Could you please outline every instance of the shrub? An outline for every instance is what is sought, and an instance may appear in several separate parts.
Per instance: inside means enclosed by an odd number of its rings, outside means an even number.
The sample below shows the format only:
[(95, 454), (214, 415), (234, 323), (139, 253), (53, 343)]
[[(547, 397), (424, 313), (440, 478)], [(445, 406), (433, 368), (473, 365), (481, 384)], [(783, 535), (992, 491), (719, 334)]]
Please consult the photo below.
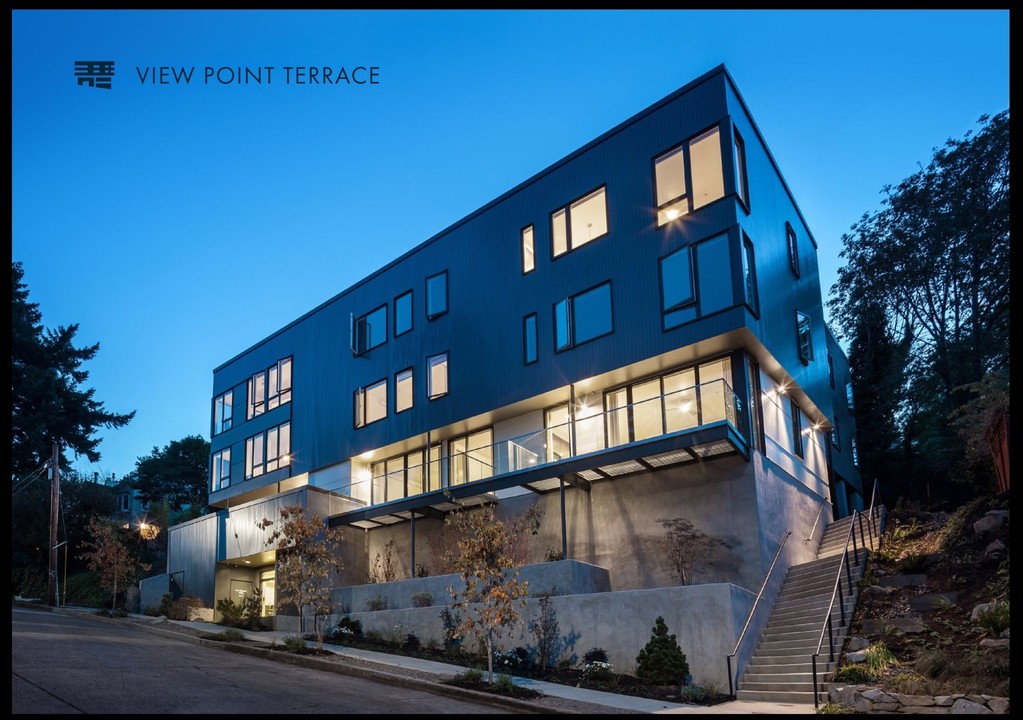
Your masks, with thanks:
[(244, 634), (240, 631), (234, 628), (230, 628), (212, 636), (213, 638), (225, 641), (241, 641), (245, 640)]
[(897, 660), (895, 656), (883, 642), (875, 642), (868, 647), (865, 651), (866, 658), (865, 662), (867, 666), (875, 675), (879, 676), (884, 670), (893, 665), (897, 664)]
[(511, 651), (495, 651), (493, 659), (493, 664), (495, 671), (505, 671), (519, 669), (525, 667), (521, 657), (513, 650)]
[(680, 689), (679, 699), (683, 702), (693, 704), (702, 704), (715, 698), (718, 694), (715, 689), (697, 685), (686, 685)]
[(998, 635), (1011, 626), (1010, 623), (1009, 601), (1000, 601), (992, 603), (986, 608), (978, 612), (976, 623), (982, 628), (993, 634)]
[(428, 567), (422, 564), (416, 564), (414, 572), (414, 577), (419, 578), (424, 578), (429, 576), (429, 571)]
[(609, 662), (608, 654), (603, 648), (592, 648), (584, 654), (583, 659), (584, 665), (596, 662), (601, 662), (605, 663)]
[(864, 663), (852, 663), (843, 666), (836, 670), (831, 679), (831, 682), (836, 682), (852, 684), (870, 684), (877, 680), (877, 674), (873, 671)]
[(669, 635), (667, 626), (663, 617), (658, 617), (655, 622), (652, 637), (636, 658), (636, 677), (645, 684), (661, 685), (668, 684), (683, 685), (683, 679), (689, 674), (687, 659), (677, 642), (675, 634)]
[[(111, 592), (101, 586), (98, 575), (93, 572), (83, 572), (71, 575), (61, 589), (62, 602), (67, 605), (74, 605), (82, 607), (95, 608), (111, 605)], [(45, 591), (41, 597), (47, 597)]]
[(393, 558), (394, 539), (391, 539), (385, 544), (382, 558), (380, 550), (377, 552), (368, 579), (369, 583), (393, 582), (396, 578), (396, 564)]
[(612, 665), (605, 661), (593, 661), (584, 665), (583, 672), (584, 679), (591, 682), (608, 683), (614, 683), (617, 678)]
[(549, 562), (559, 561), (564, 559), (564, 554), (561, 548), (557, 548), (553, 546), (549, 546), (545, 552), (544, 561)]
[(419, 608), (433, 606), (433, 594), (427, 591), (422, 591), (420, 592), (413, 593), (411, 597), (412, 605)]
[(512, 677), (506, 674), (501, 674), (497, 676), (493, 687), (499, 692), (508, 693), (514, 690), (514, 683)]
[(898, 561), (898, 568), (900, 572), (907, 573), (918, 573), (925, 569), (927, 562), (927, 554), (910, 554)]
[(241, 604), (236, 603), (230, 598), (222, 598), (216, 602), (216, 610), (220, 615), (220, 619), (219, 623), (231, 628), (237, 627), (241, 623), (243, 612), (243, 608)]
[(404, 647), (408, 650), (413, 651), (419, 650), (421, 646), (421, 642), (418, 636), (414, 633), (410, 632), (407, 637)]
[(482, 684), (483, 680), (483, 671), (475, 668), (470, 668), (465, 670), (465, 672), (458, 677), (462, 682), (474, 684)]
[(407, 643), (410, 632), (407, 626), (401, 623), (399, 623), (394, 626), (390, 636), (390, 641), (398, 647), (404, 647)]
[(286, 648), (287, 652), (292, 653), (300, 654), (304, 652), (306, 648), (306, 641), (302, 638), (298, 636), (288, 636), (284, 638), (283, 642)]
[(461, 621), (461, 617), (458, 611), (452, 612), (448, 607), (444, 607), (440, 613), (444, 634), (443, 639), (444, 651), (448, 654), (453, 654), (459, 650), (461, 643), (461, 636), (458, 630)]
[(362, 638), (363, 632), (361, 620), (342, 616), (339, 620), (335, 629), (346, 635), (351, 635), (357, 638)]
[(539, 617), (529, 622), (528, 627), (536, 642), (537, 663), (540, 668), (547, 668), (556, 658), (560, 630), (556, 612), (552, 604), (549, 596), (540, 596), (539, 601), (540, 613)]
[(201, 599), (193, 596), (183, 596), (173, 602), (166, 616), (172, 620), (178, 620), (185, 621), (189, 619), (189, 610), (205, 607)]
[(367, 610), (372, 611), (377, 611), (387, 609), (387, 604), (386, 599), (381, 597), (378, 597), (367, 600)]

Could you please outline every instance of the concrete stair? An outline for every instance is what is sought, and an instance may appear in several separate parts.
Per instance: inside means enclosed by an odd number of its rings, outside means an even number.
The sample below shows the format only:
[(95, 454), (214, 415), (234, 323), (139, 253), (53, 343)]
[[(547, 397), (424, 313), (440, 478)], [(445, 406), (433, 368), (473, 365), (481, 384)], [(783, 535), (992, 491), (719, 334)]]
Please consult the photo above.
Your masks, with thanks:
[[(852, 520), (851, 516), (832, 523), (823, 534), (815, 560), (789, 567), (756, 650), (741, 678), (736, 695), (739, 700), (801, 704), (815, 703), (812, 657), (821, 638)], [(863, 575), (867, 552), (863, 545), (877, 547), (877, 537), (869, 535), (864, 515), (862, 541), (859, 527), (855, 528), (857, 553), (854, 561), (851, 543), (849, 547), (850, 572), (842, 571), (844, 598), (844, 621), (837, 597), (831, 612), (834, 658), (838, 660), (854, 612), (859, 591), (855, 584)], [(826, 632), (817, 661), (817, 681), (820, 686), (837, 667), (837, 662), (829, 661), (829, 638)], [(851, 596), (849, 590), (849, 577), (853, 583)]]

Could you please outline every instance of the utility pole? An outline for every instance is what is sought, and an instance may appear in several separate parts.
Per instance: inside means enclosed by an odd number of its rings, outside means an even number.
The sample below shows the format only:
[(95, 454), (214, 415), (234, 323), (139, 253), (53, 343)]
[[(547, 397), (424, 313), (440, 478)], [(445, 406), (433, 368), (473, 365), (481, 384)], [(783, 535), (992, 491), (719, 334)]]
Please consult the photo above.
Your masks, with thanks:
[(49, 556), (48, 603), (51, 606), (58, 606), (57, 583), (58, 561), (58, 549), (57, 545), (58, 529), (59, 489), (59, 446), (56, 440), (53, 444), (51, 464), (51, 493), (50, 524)]

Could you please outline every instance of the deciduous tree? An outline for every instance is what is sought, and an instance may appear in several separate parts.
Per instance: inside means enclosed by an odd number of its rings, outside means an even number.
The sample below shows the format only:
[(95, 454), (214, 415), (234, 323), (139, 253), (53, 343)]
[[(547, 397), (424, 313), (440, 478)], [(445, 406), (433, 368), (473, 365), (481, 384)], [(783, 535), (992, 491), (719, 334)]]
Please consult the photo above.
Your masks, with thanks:
[(82, 557), (87, 560), (89, 569), (97, 572), (101, 587), (112, 590), (112, 612), (116, 609), (118, 586), (124, 587), (138, 580), (140, 576), (151, 568), (148, 564), (140, 562), (132, 551), (129, 537), (124, 530), (108, 519), (95, 516), (89, 522), (87, 528), (89, 537), (81, 542)]

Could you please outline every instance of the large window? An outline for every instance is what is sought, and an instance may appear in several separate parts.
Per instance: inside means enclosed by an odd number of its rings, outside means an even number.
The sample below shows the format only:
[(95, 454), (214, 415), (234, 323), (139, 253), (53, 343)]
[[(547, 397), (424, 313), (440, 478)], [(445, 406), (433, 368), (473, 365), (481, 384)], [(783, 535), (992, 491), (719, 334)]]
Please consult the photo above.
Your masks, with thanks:
[(246, 440), (245, 453), (245, 479), (247, 480), (290, 465), (290, 422), (269, 429)]
[(734, 130), (734, 161), (736, 177), (736, 191), (740, 199), (747, 208), (749, 207), (748, 182), (745, 147), (744, 141), (738, 131)]
[(396, 298), (394, 302), (394, 335), (397, 337), (412, 330), (413, 328), (413, 301), (412, 291), (409, 290)]
[(535, 269), (535, 258), (534, 227), (531, 225), (521, 230), (522, 274), (529, 273)]
[(213, 454), (211, 468), (211, 480), (210, 491), (215, 492), (230, 485), (231, 448), (226, 448)]
[(351, 350), (354, 355), (360, 355), (387, 342), (387, 305), (385, 304), (366, 314), (359, 317), (351, 316)]
[(685, 246), (660, 260), (660, 271), (664, 329), (670, 329), (696, 318), (691, 246)]
[(567, 206), (556, 211), (551, 216), (552, 240), (552, 253), (555, 258), (584, 245), (607, 234), (608, 229), (605, 187), (601, 187)]
[[(655, 158), (654, 166), (655, 201), (657, 209), (657, 226), (662, 226), (724, 196), (724, 182), (719, 129), (715, 127)], [(687, 184), (687, 177), (691, 183), (691, 189)]]
[(449, 390), (448, 379), (448, 357), (447, 353), (438, 355), (427, 358), (428, 398), (434, 400), (447, 394)]
[(744, 298), (747, 304), (755, 313), (759, 314), (759, 304), (756, 273), (754, 248), (751, 240), (743, 234), (743, 252), (742, 259)]
[(449, 485), (456, 485), (488, 478), (494, 476), (494, 461), (493, 432), (491, 427), (483, 430), (454, 438), (449, 441)]
[(373, 384), (355, 390), (355, 427), (362, 427), (387, 417), (387, 382), (386, 378)]
[(804, 313), (796, 311), (796, 323), (799, 358), (804, 364), (808, 364), (813, 358), (813, 352), (810, 320), (809, 316)]
[(526, 365), (536, 362), (538, 358), (537, 313), (532, 313), (524, 318), (523, 330), (524, 336), (524, 361)]
[(395, 412), (399, 413), (412, 408), (414, 403), (413, 382), (413, 369), (409, 368), (396, 374), (395, 379)]
[(427, 318), (431, 320), (447, 312), (448, 306), (447, 270), (430, 277), (426, 279), (426, 306)]
[(798, 248), (798, 241), (797, 236), (792, 226), (786, 221), (785, 228), (790, 267), (796, 278), (800, 277), (799, 255)]
[(291, 401), (292, 375), (292, 359), (288, 357), (279, 361), (267, 369), (255, 374), (249, 380), (247, 386), (247, 420), (266, 412)]
[(232, 427), (233, 406), (233, 390), (231, 390), (214, 399), (213, 426), (212, 435), (216, 435), (228, 430)]
[(554, 306), (555, 335), (555, 350), (560, 351), (611, 333), (613, 329), (611, 286), (610, 280), (594, 288), (565, 299)]

